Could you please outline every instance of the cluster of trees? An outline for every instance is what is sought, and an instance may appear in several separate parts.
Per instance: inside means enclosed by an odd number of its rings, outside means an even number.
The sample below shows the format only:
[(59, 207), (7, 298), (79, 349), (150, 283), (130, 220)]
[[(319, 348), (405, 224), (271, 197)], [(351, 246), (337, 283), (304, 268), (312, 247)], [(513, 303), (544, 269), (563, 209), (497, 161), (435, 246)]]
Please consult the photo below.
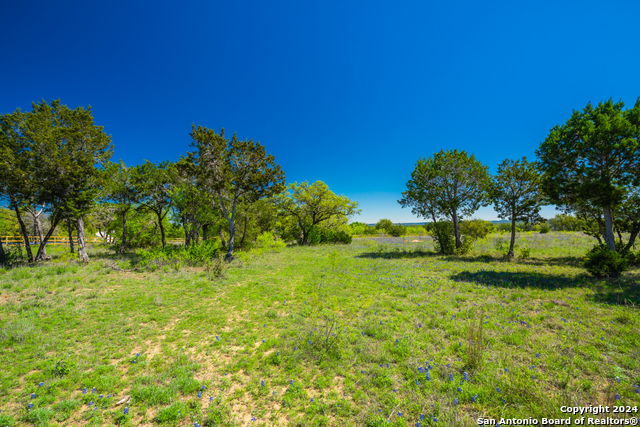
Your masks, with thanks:
[[(451, 227), (456, 251), (465, 250), (460, 225), (461, 218), (472, 216), (480, 207), (492, 204), (499, 217), (511, 221), (511, 237), (509, 256), (514, 256), (516, 223), (534, 224), (543, 221), (538, 212), (543, 204), (555, 204), (566, 213), (557, 222), (569, 223), (568, 218), (574, 218), (583, 230), (606, 244), (609, 250), (626, 254), (632, 246), (640, 230), (640, 97), (633, 108), (625, 109), (623, 102), (615, 103), (611, 100), (592, 106), (590, 102), (582, 111), (575, 111), (565, 124), (554, 127), (536, 152), (538, 160), (530, 163), (525, 157), (518, 160), (505, 159), (499, 166), (496, 176), (490, 175), (486, 166), (464, 151), (442, 150), (431, 157), (419, 159), (399, 203), (404, 207), (410, 207), (414, 214), (432, 221), (436, 240), (443, 243), (447, 238), (447, 230)], [(628, 241), (623, 241), (623, 233), (629, 233)], [(441, 252), (448, 250), (444, 245), (440, 245)]]
[[(34, 103), (32, 111), (0, 115), (0, 202), (3, 218), (12, 212), (23, 237), (29, 263), (46, 259), (46, 243), (54, 232), (67, 231), (71, 245), (76, 241), (79, 260), (88, 262), (85, 240), (87, 224), (105, 237), (119, 231), (119, 241), (113, 247), (123, 253), (144, 235), (157, 234), (163, 249), (167, 244), (167, 228), (173, 236), (177, 229), (182, 230), (186, 246), (217, 237), (226, 249), (226, 260), (232, 260), (235, 246), (244, 244), (249, 234), (254, 239), (262, 232), (271, 230), (306, 245), (315, 230), (345, 227), (349, 216), (359, 213), (356, 203), (343, 196), (335, 195), (324, 182), (286, 184), (283, 170), (261, 144), (252, 140), (239, 140), (235, 134), (229, 139), (223, 133), (193, 124), (191, 134), (193, 150), (175, 162), (152, 163), (148, 161), (136, 166), (128, 166), (123, 162), (112, 162), (113, 144), (103, 128), (94, 124), (91, 107), (71, 109), (57, 101)], [(30, 218), (39, 241), (37, 254), (33, 255), (28, 236), (32, 234), (25, 223), (24, 217)], [(6, 255), (0, 240), (0, 263)], [(133, 216), (137, 232), (132, 234), (130, 224)]]

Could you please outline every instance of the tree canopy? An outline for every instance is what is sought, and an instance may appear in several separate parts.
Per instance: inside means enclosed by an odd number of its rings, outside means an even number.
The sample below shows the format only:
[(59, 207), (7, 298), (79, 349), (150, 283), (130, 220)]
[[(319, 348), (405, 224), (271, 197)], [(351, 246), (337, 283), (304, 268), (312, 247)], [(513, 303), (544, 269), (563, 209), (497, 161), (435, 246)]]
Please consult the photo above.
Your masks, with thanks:
[(558, 205), (572, 205), (587, 202), (602, 210), (604, 221), (604, 240), (610, 250), (616, 250), (613, 221), (612, 208), (624, 201), (627, 185), (640, 181), (640, 151), (639, 147), (640, 97), (633, 109), (625, 110), (623, 101), (615, 103), (611, 100), (599, 103), (595, 108), (590, 102), (582, 111), (575, 111), (565, 124), (553, 127), (545, 140), (536, 152), (543, 175), (542, 180), (543, 190), (551, 202)]
[(309, 235), (313, 227), (323, 222), (338, 219), (346, 219), (354, 214), (358, 214), (362, 211), (357, 208), (358, 204), (344, 196), (339, 196), (332, 192), (324, 182), (318, 181), (310, 185), (306, 180), (299, 184), (295, 182), (289, 185), (286, 192), (278, 195), (273, 199), (280, 210), (293, 218), (302, 237), (301, 244), (308, 244)]

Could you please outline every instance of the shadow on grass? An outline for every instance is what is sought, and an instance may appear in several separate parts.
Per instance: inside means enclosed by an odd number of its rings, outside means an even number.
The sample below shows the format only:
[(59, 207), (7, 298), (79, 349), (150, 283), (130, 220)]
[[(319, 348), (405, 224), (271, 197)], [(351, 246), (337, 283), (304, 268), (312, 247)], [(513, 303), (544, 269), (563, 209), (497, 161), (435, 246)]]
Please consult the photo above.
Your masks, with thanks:
[(587, 288), (593, 291), (591, 295), (592, 301), (597, 302), (616, 305), (625, 305), (636, 309), (640, 308), (640, 284), (636, 275), (630, 275), (617, 279), (597, 279), (590, 276), (586, 273), (570, 276), (558, 274), (521, 272), (475, 271), (477, 272), (462, 272), (450, 275), (450, 279), (459, 282), (468, 282), (486, 286), (490, 286), (508, 289), (535, 289), (558, 290), (570, 288)]
[(540, 258), (528, 258), (524, 260), (517, 258), (509, 259), (488, 254), (468, 255), (457, 256), (455, 255), (442, 255), (434, 251), (416, 249), (410, 250), (396, 248), (391, 250), (366, 252), (355, 256), (358, 258), (381, 259), (401, 259), (438, 258), (444, 261), (460, 262), (483, 263), (504, 262), (517, 263), (525, 265), (546, 266), (562, 266), (581, 267), (583, 259), (577, 256), (572, 256)]

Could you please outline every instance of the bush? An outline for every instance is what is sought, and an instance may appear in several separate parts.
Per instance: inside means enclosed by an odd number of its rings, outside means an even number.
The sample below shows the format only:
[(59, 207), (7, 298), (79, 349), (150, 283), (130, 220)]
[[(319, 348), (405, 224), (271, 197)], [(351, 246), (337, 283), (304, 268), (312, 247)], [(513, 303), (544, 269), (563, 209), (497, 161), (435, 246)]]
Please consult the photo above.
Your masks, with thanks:
[(454, 227), (452, 222), (439, 222), (436, 224), (431, 224), (430, 229), (431, 229), (430, 234), (434, 240), (435, 249), (440, 253), (447, 254), (453, 254), (455, 251), (455, 240)]
[(405, 235), (407, 231), (406, 227), (400, 224), (392, 224), (391, 226), (387, 227), (386, 232), (392, 236), (397, 237), (399, 237)]
[(627, 260), (629, 264), (636, 265), (640, 264), (640, 251), (636, 252), (630, 251), (632, 252), (627, 253), (625, 257)]
[(334, 244), (338, 243), (343, 244), (351, 244), (352, 240), (352, 236), (345, 231), (341, 230), (336, 230), (329, 228), (324, 228), (317, 226), (313, 226), (310, 231), (308, 238), (308, 242), (310, 245), (325, 244)]
[(539, 232), (543, 234), (549, 233), (551, 231), (551, 227), (548, 222), (547, 222), (540, 224), (540, 230)]
[(584, 262), (584, 266), (589, 273), (596, 277), (606, 277), (615, 278), (620, 276), (624, 271), (628, 270), (628, 262), (619, 252), (611, 251), (606, 245), (602, 244), (591, 249), (586, 255)]
[(477, 219), (466, 221), (462, 221), (460, 224), (460, 230), (461, 234), (467, 236), (473, 240), (481, 239), (485, 237), (490, 233), (494, 231), (495, 227), (491, 222)]
[(141, 257), (140, 265), (154, 269), (171, 266), (177, 269), (183, 264), (194, 266), (202, 265), (218, 258), (221, 253), (221, 248), (220, 243), (216, 240), (209, 240), (199, 243), (192, 243), (187, 249), (182, 246), (174, 246), (164, 249), (160, 248), (154, 249), (139, 250), (138, 253)]

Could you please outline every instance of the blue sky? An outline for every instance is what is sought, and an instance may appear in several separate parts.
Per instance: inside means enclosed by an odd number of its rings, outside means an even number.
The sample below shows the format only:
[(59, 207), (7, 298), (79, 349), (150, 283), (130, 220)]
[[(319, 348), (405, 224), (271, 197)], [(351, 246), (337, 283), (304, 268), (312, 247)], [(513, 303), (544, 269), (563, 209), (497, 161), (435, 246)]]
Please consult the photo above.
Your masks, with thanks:
[[(0, 36), (2, 41), (0, 113), (31, 109), (31, 101), (59, 99), (70, 107), (92, 105), (95, 121), (113, 136), (115, 158), (130, 164), (149, 161), (176, 160), (189, 149), (191, 123), (260, 141), (282, 166), (288, 182), (324, 180), (333, 191), (359, 201), (363, 214), (353, 219), (370, 223), (386, 217), (395, 222), (423, 221), (397, 205), (417, 160), (443, 149), (457, 148), (471, 152), (494, 172), (503, 158), (535, 157), (535, 150), (554, 125), (564, 123), (573, 110), (611, 98), (632, 106), (640, 94), (640, 47), (637, 30), (640, 1), (437, 2), (326, 1), (318, 2), (208, 1), (8, 2), (0, 15)], [(497, 219), (492, 209), (484, 208), (475, 215), (479, 218)], [(544, 209), (543, 216), (550, 217), (556, 213), (552, 207)]]

